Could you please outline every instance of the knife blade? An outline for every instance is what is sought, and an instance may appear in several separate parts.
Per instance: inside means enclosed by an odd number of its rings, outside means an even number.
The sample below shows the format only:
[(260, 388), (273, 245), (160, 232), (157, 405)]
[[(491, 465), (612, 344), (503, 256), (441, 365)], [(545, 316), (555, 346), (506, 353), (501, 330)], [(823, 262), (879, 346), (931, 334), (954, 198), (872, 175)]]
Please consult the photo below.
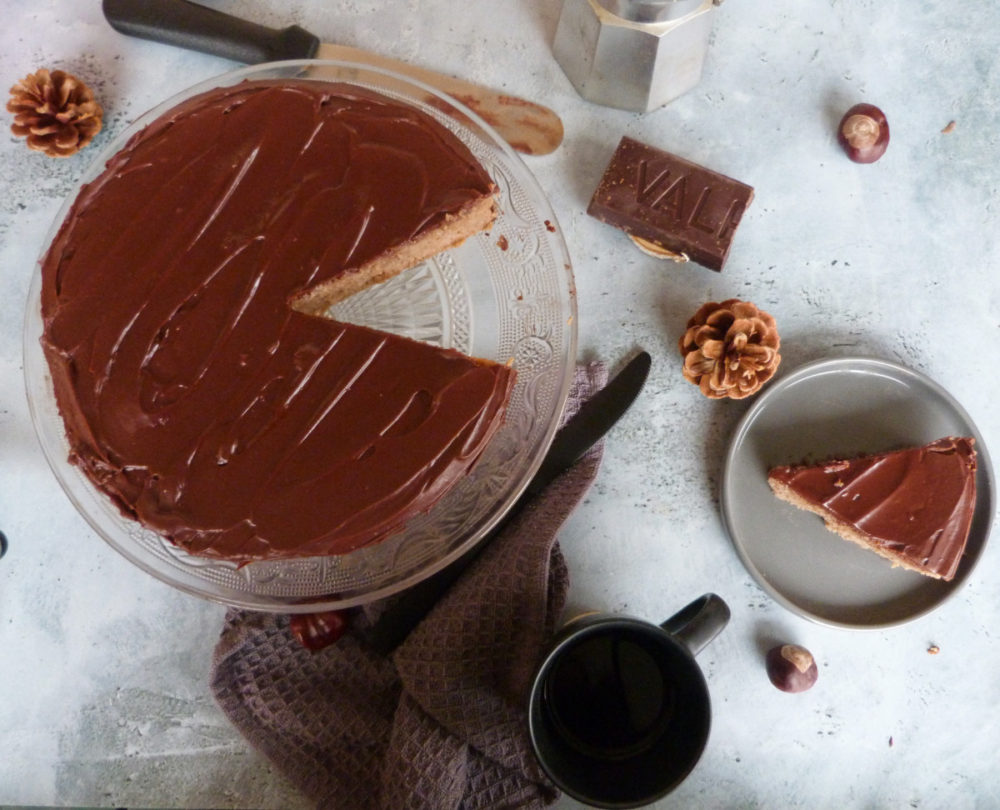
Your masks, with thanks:
[(553, 152), (563, 140), (563, 126), (560, 118), (551, 109), (527, 100), (358, 48), (322, 42), (312, 33), (296, 25), (279, 29), (266, 27), (187, 0), (103, 0), (102, 6), (105, 17), (114, 29), (123, 34), (211, 54), (244, 63), (253, 63), (298, 59), (338, 60), (358, 63), (395, 72), (427, 84), (464, 104), (489, 124), (517, 151), (532, 155), (544, 155)]
[(399, 645), (430, 611), (448, 589), (494, 539), (561, 473), (567, 470), (613, 427), (629, 408), (644, 386), (651, 366), (651, 357), (646, 351), (640, 351), (600, 390), (585, 401), (557, 432), (539, 468), (515, 504), (475, 547), (439, 571), (405, 591), (381, 614), (371, 628), (357, 633), (370, 648), (382, 655), (389, 655)]

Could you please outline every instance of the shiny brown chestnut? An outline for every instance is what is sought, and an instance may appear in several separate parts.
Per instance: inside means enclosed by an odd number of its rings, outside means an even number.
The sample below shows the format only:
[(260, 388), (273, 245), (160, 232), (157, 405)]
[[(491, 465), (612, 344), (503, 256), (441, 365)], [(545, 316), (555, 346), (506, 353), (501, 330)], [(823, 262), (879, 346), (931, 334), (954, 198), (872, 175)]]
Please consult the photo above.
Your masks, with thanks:
[(312, 652), (316, 652), (336, 642), (347, 630), (349, 623), (348, 613), (344, 610), (332, 610), (318, 613), (295, 614), (291, 617), (289, 627), (292, 636), (304, 647)]
[(838, 131), (838, 140), (848, 157), (853, 161), (859, 163), (874, 163), (886, 152), (890, 136), (888, 122), (882, 110), (872, 104), (860, 103), (851, 107), (842, 117)]
[(818, 670), (814, 657), (807, 649), (798, 645), (785, 644), (772, 647), (766, 655), (766, 667), (769, 678), (774, 686), (783, 691), (790, 692), (802, 692), (812, 687), (818, 679)]

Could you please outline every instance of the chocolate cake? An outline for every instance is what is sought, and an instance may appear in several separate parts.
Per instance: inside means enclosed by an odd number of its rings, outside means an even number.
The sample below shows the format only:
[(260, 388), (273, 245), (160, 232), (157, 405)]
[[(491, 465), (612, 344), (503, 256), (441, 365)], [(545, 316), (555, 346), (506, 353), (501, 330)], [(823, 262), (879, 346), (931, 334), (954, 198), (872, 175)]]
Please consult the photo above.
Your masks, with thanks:
[(894, 564), (934, 578), (950, 580), (954, 577), (967, 541), (976, 501), (976, 455), (973, 438), (945, 437), (924, 446), (809, 465), (777, 466), (768, 472), (768, 483), (779, 498), (822, 517), (828, 529), (890, 560)]
[(316, 315), (338, 300), (487, 228), (496, 216), (495, 186), (471, 152), (447, 128), (415, 108), (348, 85), (292, 80), (248, 82), (207, 92), (182, 103), (134, 135), (77, 197), (42, 263), (43, 343), (73, 460), (125, 513), (195, 555), (238, 561), (340, 554), (380, 540), (438, 501), (474, 464), (501, 425), (515, 377), (512, 367)]

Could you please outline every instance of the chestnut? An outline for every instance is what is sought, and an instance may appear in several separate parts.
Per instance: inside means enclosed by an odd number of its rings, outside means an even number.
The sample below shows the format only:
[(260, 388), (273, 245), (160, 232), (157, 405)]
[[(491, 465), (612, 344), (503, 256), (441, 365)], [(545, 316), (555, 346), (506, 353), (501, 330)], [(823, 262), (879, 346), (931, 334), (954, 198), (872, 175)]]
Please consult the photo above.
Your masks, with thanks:
[(336, 642), (347, 630), (349, 623), (348, 613), (344, 610), (332, 610), (316, 613), (294, 614), (290, 620), (289, 628), (293, 637), (304, 647), (312, 652), (316, 652)]
[(812, 687), (818, 679), (818, 669), (814, 658), (806, 648), (797, 645), (785, 644), (773, 647), (766, 653), (766, 667), (768, 675), (773, 685), (784, 692), (802, 692)]
[(874, 163), (885, 153), (890, 137), (888, 122), (882, 110), (872, 104), (860, 103), (849, 108), (841, 119), (838, 131), (838, 140), (848, 157), (853, 161), (859, 163)]

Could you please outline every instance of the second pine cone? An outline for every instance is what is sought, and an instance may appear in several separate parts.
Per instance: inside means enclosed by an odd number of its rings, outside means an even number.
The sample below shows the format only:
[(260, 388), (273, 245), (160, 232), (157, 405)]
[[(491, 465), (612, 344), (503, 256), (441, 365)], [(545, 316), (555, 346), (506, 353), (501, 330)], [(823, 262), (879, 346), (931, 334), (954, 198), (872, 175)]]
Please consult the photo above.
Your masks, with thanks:
[(686, 330), (680, 340), (679, 347), (684, 360), (683, 373), (686, 379), (699, 386), (704, 395), (712, 399), (726, 398), (741, 399), (756, 393), (774, 374), (780, 362), (780, 340), (774, 318), (753, 304), (736, 299), (729, 299), (720, 303), (710, 302), (703, 305), (688, 322)]

